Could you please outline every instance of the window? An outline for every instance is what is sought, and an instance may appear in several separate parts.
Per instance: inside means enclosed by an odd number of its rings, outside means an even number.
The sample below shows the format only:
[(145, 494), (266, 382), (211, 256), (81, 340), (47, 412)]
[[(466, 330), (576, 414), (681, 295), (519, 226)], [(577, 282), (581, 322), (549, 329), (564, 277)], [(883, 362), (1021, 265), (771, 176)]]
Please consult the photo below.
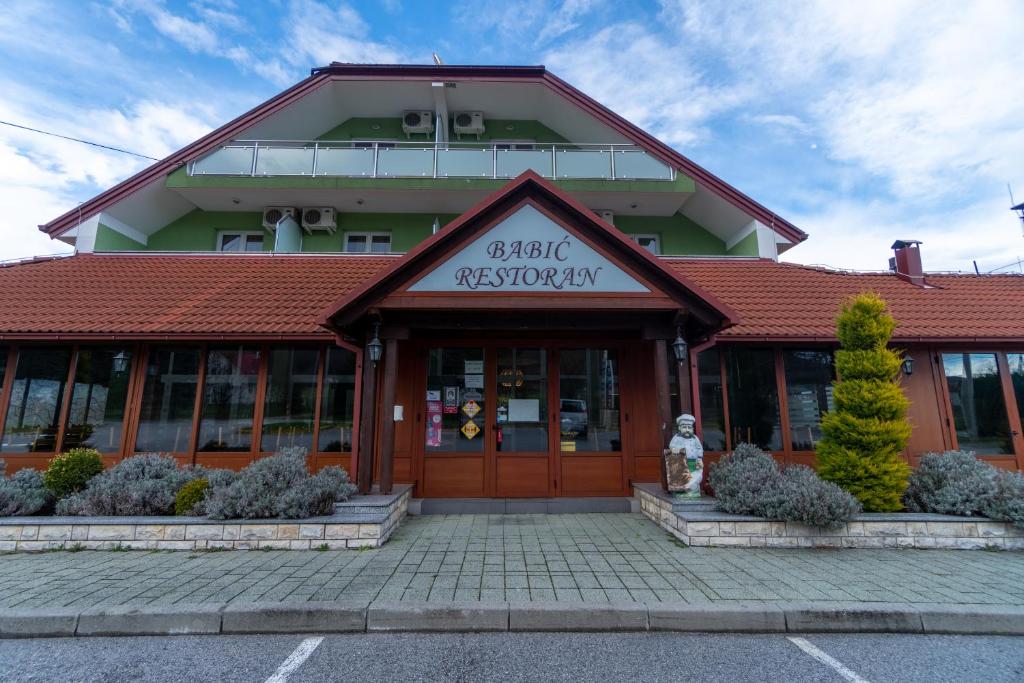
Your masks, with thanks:
[(944, 368), (959, 446), (963, 450), (973, 451), (979, 455), (989, 455), (1013, 452), (1006, 407), (995, 353), (947, 353), (942, 355)]
[(660, 244), (660, 236), (651, 234), (645, 235), (636, 235), (629, 235), (630, 239), (646, 250), (655, 255), (659, 255), (661, 253)]
[(833, 409), (832, 388), (833, 373), (831, 352), (821, 350), (791, 350), (787, 349), (782, 351), (786, 388), (788, 416), (793, 451), (814, 451), (816, 443), (821, 439), (820, 421), (823, 414)]
[(484, 350), (480, 348), (430, 348), (428, 354), (426, 397), (425, 404), (427, 420), (425, 447), (428, 452), (484, 452), (484, 433), (493, 419), (488, 415), (484, 392)]
[(495, 150), (513, 150), (530, 151), (536, 148), (535, 142), (532, 140), (520, 140), (516, 141), (504, 140), (493, 141)]
[(618, 368), (617, 350), (611, 349), (567, 349), (560, 352), (560, 376), (559, 381), (560, 403), (560, 439), (562, 452), (621, 452)]
[(132, 354), (131, 349), (115, 348), (83, 348), (79, 352), (71, 395), (71, 402), (61, 450), (83, 447), (93, 448), (105, 453), (116, 452), (120, 450), (131, 366)]
[(729, 350), (726, 356), (731, 442), (733, 449), (737, 444), (747, 442), (770, 451), (780, 451), (782, 446), (780, 412), (775, 372), (775, 350), (768, 348), (748, 348), (738, 347)]
[(222, 451), (244, 452), (250, 449), (253, 427), (253, 419), (259, 360), (259, 351), (250, 347), (239, 346), (222, 348), (212, 348), (208, 351), (197, 451)]
[(352, 232), (345, 234), (345, 242), (344, 251), (354, 253), (389, 253), (391, 250), (391, 232)]
[(146, 370), (146, 377), (142, 396), (135, 450), (141, 452), (183, 453), (189, 451), (195, 405), (200, 353), (199, 348), (155, 347), (150, 349)]
[(68, 374), (71, 352), (69, 348), (53, 347), (24, 347), (19, 350), (0, 450), (7, 452), (53, 452), (56, 447), (56, 438), (59, 420)]
[(255, 231), (244, 231), (242, 232), (222, 232), (218, 234), (217, 250), (224, 252), (259, 252), (263, 251), (264, 233)]
[(722, 451), (726, 450), (724, 411), (720, 357), (718, 349), (708, 349), (698, 353), (698, 385), (702, 438), (704, 448), (711, 451)]
[[(1019, 411), (1021, 421), (1024, 421), (1024, 353), (1008, 353), (1007, 358), (1018, 411)], [(2, 380), (2, 373), (0, 373), (0, 380)]]
[(6, 364), (8, 359), (9, 352), (8, 347), (0, 346), (0, 391), (2, 391), (6, 368)]
[(532, 348), (500, 348), (497, 352), (497, 406), (496, 419), (499, 429), (496, 446), (499, 451), (510, 452), (548, 452), (547, 403), (547, 350)]
[(318, 441), (318, 451), (323, 452), (351, 452), (356, 378), (356, 354), (350, 350), (339, 347), (331, 347), (327, 350)]
[(260, 451), (277, 452), (286, 447), (303, 447), (308, 452), (312, 450), (314, 417), (319, 359), (319, 350), (314, 348), (277, 348), (269, 350), (266, 391)]

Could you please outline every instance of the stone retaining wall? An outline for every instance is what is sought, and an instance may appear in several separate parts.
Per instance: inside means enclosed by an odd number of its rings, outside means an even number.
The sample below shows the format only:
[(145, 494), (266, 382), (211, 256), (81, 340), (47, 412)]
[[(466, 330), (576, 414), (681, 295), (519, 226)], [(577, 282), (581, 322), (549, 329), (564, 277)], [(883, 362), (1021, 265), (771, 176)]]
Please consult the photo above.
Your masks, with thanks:
[(216, 548), (249, 549), (267, 548), (308, 550), (324, 547), (331, 549), (378, 547), (385, 543), (407, 514), (412, 487), (396, 486), (392, 495), (357, 496), (336, 506), (334, 515), (300, 520), (212, 520), (205, 518), (157, 517), (132, 518), (38, 517), (0, 518), (0, 551), (33, 551), (63, 549), (135, 549), (196, 550)]
[(942, 515), (907, 513), (857, 515), (849, 522), (836, 529), (807, 526), (799, 523), (767, 520), (763, 518), (717, 512), (707, 503), (681, 501), (668, 496), (655, 484), (635, 484), (634, 495), (640, 500), (641, 513), (690, 546), (718, 546), (816, 548), (920, 548), (1024, 550), (1024, 532), (1007, 523), (980, 518), (970, 518)]

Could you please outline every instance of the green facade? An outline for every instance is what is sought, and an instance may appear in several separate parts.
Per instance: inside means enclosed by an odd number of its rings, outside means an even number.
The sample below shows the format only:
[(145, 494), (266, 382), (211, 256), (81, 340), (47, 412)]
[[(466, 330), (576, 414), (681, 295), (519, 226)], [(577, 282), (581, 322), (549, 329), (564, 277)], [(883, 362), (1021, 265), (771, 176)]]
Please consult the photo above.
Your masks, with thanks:
[[(402, 119), (397, 117), (380, 119), (374, 118), (352, 118), (320, 136), (318, 140), (329, 141), (368, 140), (402, 140), (433, 142), (433, 134), (415, 134), (407, 137), (402, 128)], [(531, 120), (511, 120), (487, 119), (485, 123), (486, 131), (480, 137), (480, 141), (528, 140), (543, 143), (565, 143), (567, 140), (539, 122)], [(468, 142), (476, 141), (476, 136), (466, 136), (463, 140)], [(452, 142), (458, 142), (459, 138), (452, 132), (450, 138)]]
[(758, 240), (756, 231), (753, 231), (730, 248), (726, 253), (731, 256), (758, 256)]

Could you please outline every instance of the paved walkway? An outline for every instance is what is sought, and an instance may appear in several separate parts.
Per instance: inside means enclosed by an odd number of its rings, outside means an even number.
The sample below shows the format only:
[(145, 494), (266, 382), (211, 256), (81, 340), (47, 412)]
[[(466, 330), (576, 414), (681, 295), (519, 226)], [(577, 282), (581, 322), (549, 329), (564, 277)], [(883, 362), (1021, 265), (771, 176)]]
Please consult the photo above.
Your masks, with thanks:
[(384, 548), (360, 551), (263, 551), (189, 552), (93, 551), (0, 555), (0, 607), (80, 607), (115, 605), (331, 601), (366, 603), (373, 600), (518, 602), (525, 601), (643, 602), (804, 601), (1024, 605), (1024, 553), (929, 550), (823, 550), (686, 548), (637, 513), (574, 515), (471, 515), (410, 517)]

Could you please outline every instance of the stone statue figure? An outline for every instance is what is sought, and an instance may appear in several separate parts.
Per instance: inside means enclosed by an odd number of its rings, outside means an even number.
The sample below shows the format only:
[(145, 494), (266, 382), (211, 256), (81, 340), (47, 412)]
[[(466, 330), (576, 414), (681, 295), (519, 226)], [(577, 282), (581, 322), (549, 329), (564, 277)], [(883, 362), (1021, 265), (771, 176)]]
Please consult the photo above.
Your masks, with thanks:
[(695, 434), (695, 417), (684, 413), (676, 419), (677, 430), (665, 451), (668, 492), (693, 497), (700, 497), (700, 486), (703, 476), (703, 446)]

